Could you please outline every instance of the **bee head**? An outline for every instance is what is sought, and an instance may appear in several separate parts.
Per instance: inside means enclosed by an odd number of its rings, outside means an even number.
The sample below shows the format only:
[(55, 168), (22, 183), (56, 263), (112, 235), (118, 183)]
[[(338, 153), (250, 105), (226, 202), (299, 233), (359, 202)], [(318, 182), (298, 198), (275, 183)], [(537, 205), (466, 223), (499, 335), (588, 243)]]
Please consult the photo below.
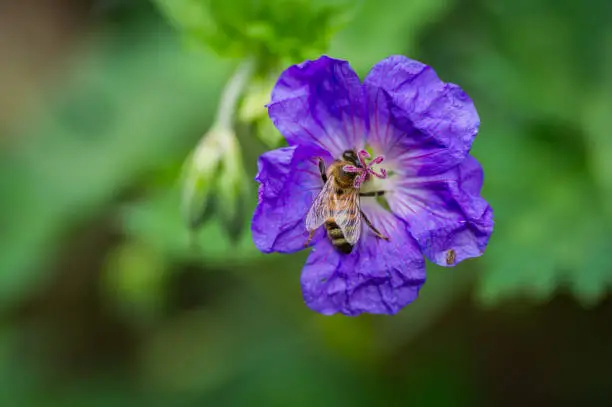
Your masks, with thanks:
[(356, 153), (352, 150), (345, 150), (347, 151), (343, 152), (342, 157), (344, 160), (349, 162), (353, 165), (360, 168), (362, 167), (361, 163)]
[(367, 180), (370, 175), (372, 175), (378, 178), (386, 178), (387, 174), (385, 169), (380, 169), (380, 173), (377, 173), (372, 167), (372, 165), (380, 164), (385, 158), (381, 155), (376, 157), (368, 162), (364, 161), (371, 158), (370, 153), (364, 149), (361, 149), (358, 154), (350, 150), (345, 151), (342, 156), (345, 161), (349, 163), (348, 165), (343, 165), (342, 170), (349, 173), (356, 174), (354, 182), (355, 187), (358, 188), (361, 184)]

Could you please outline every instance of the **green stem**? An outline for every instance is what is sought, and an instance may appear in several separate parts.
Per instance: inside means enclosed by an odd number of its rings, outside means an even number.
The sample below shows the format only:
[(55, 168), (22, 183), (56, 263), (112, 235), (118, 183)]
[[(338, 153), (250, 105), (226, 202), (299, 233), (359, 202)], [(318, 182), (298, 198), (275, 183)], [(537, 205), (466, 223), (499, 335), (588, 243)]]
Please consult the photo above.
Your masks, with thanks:
[(253, 73), (255, 65), (254, 58), (248, 58), (240, 64), (224, 88), (222, 93), (215, 121), (215, 126), (219, 126), (223, 129), (232, 129), (234, 124), (234, 119), (236, 114), (237, 106), (247, 84)]

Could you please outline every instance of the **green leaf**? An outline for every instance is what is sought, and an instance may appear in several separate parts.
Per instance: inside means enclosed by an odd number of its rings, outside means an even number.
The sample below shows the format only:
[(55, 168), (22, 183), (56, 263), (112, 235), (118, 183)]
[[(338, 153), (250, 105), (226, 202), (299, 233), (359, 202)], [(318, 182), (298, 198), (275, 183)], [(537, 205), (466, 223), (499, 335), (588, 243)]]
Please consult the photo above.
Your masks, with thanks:
[(211, 14), (209, 6), (209, 1), (201, 0), (154, 0), (158, 7), (171, 23), (184, 33), (186, 38), (190, 41), (198, 43), (206, 43), (215, 51), (225, 55), (238, 56), (242, 56), (243, 48), (240, 43), (234, 41), (221, 30), (213, 15)]
[(332, 33), (342, 25), (351, 13), (356, 2), (347, 0), (272, 0), (263, 2), (250, 0), (155, 0), (161, 10), (187, 36), (207, 45), (222, 55), (237, 57), (256, 55), (263, 61), (277, 62), (281, 59), (288, 58), (294, 62), (324, 52)]

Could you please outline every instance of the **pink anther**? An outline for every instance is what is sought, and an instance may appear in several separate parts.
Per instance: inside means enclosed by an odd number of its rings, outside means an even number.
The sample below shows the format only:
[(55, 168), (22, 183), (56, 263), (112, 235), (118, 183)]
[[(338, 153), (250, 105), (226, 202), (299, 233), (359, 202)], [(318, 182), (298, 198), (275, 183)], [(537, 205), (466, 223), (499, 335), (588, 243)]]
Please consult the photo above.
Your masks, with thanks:
[(366, 181), (370, 175), (372, 175), (378, 178), (383, 179), (387, 177), (387, 173), (385, 169), (381, 168), (379, 173), (373, 170), (372, 166), (379, 164), (384, 160), (384, 156), (378, 156), (373, 159), (368, 163), (365, 160), (370, 158), (372, 156), (365, 150), (360, 150), (358, 153), (359, 160), (362, 167), (351, 166), (353, 165), (347, 165), (343, 167), (343, 170), (350, 173), (358, 173), (359, 175), (355, 178), (354, 183), (354, 187), (359, 188), (362, 183)]

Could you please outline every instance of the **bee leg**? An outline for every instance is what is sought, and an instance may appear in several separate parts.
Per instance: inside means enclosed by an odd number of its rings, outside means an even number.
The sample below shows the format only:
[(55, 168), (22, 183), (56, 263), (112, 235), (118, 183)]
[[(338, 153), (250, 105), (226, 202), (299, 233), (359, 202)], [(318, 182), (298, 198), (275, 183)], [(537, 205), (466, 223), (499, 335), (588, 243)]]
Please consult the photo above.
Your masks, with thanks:
[(374, 192), (370, 192), (360, 193), (360, 197), (374, 197), (383, 196), (385, 193), (385, 191), (372, 191)]
[(362, 218), (365, 222), (368, 227), (373, 231), (376, 236), (384, 240), (389, 241), (389, 237), (382, 235), (373, 225), (362, 210), (360, 210), (360, 213)]
[(325, 164), (322, 158), (318, 158), (318, 164), (321, 177), (324, 183), (326, 183), (328, 178), (327, 179), (326, 170)]
[(307, 248), (310, 242), (311, 241), (316, 230), (311, 230), (309, 234), (309, 236), (307, 240), (304, 245), (304, 248)]

